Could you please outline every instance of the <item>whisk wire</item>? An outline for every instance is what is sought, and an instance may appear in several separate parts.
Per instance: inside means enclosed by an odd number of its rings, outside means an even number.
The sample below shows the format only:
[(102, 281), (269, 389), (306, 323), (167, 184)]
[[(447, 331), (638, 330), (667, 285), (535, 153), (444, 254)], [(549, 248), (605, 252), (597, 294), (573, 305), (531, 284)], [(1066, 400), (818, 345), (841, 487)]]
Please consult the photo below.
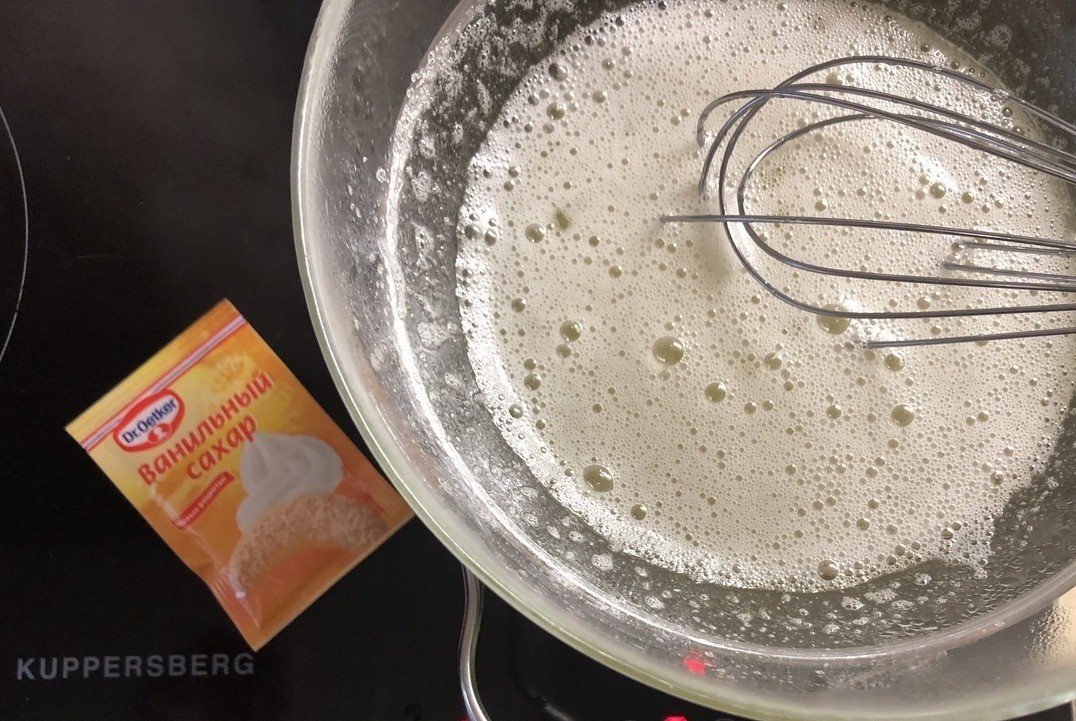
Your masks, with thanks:
[[(733, 114), (717, 134), (707, 155), (699, 185), (700, 193), (705, 189), (712, 163), (729, 132), (749, 120), (748, 116), (770, 100), (780, 98), (827, 105), (856, 112), (854, 116), (843, 116), (801, 128), (780, 139), (761, 154), (766, 155), (791, 140), (836, 122), (872, 119), (893, 121), (1004, 159), (1030, 166), (1067, 182), (1076, 183), (1076, 157), (1066, 152), (964, 114), (919, 101), (868, 89), (812, 84), (780, 87), (768, 90), (750, 90), (731, 93), (718, 100), (719, 106), (747, 97), (752, 98)], [(929, 118), (888, 111), (870, 105), (820, 93), (842, 93), (856, 95), (933, 112), (964, 124), (965, 128)], [(1056, 156), (1064, 162), (1054, 163), (1031, 152), (1033, 150)]]
[[(1076, 275), (1034, 269), (992, 267), (969, 261), (945, 260), (938, 265), (950, 275), (928, 275), (830, 267), (792, 257), (766, 242), (755, 225), (800, 225), (924, 234), (959, 239), (952, 247), (963, 252), (1011, 252), (1025, 256), (1076, 257), (1076, 242), (995, 231), (883, 220), (816, 216), (747, 213), (747, 189), (757, 170), (776, 152), (803, 137), (842, 123), (878, 121), (895, 123), (1044, 174), (1071, 185), (1076, 185), (1076, 156), (1065, 150), (948, 107), (869, 88), (801, 81), (830, 68), (869, 64), (899, 67), (944, 77), (988, 94), (998, 102), (1012, 104), (1071, 140), (1076, 137), (1076, 126), (1039, 107), (969, 75), (915, 60), (877, 56), (859, 56), (831, 60), (806, 68), (771, 89), (732, 92), (709, 103), (700, 115), (697, 133), (699, 144), (705, 146), (709, 119), (722, 106), (741, 102), (716, 132), (705, 155), (698, 188), (705, 195), (718, 153), (724, 148), (718, 170), (717, 214), (663, 215), (663, 223), (719, 223), (725, 228), (733, 253), (755, 281), (780, 300), (802, 310), (823, 316), (865, 320), (906, 320), (1073, 312), (1076, 303), (1063, 301), (1001, 306), (874, 311), (815, 305), (798, 299), (768, 281), (735, 240), (730, 226), (735, 225), (763, 253), (795, 271), (854, 280), (1051, 293), (1076, 293)], [(728, 212), (726, 193), (734, 151), (753, 119), (774, 99), (822, 105), (844, 113), (803, 125), (777, 138), (751, 159), (736, 185), (736, 213)], [(1076, 333), (1076, 327), (1034, 328), (1026, 330), (897, 340), (875, 338), (864, 343), (869, 347), (907, 346), (1038, 337)]]

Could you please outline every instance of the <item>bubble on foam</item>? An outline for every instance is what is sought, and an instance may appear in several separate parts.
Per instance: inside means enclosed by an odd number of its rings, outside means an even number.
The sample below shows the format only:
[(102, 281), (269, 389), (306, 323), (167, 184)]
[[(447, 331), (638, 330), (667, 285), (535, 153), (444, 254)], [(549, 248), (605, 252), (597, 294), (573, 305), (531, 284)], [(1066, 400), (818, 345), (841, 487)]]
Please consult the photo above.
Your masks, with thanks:
[(684, 355), (684, 346), (680, 339), (670, 336), (665, 336), (655, 341), (652, 351), (655, 358), (660, 362), (666, 365), (674, 365), (679, 363), (682, 359)]
[[(694, 188), (702, 161), (692, 121), (704, 105), (728, 91), (772, 85), (816, 61), (851, 54), (898, 55), (975, 68), (975, 63), (923, 29), (875, 8), (836, 0), (802, 0), (779, 9), (770, 1), (671, 0), (643, 1), (571, 34), (548, 60), (533, 68), (504, 107), (475, 159), (458, 230), (461, 313), (475, 375), (504, 438), (560, 501), (626, 552), (707, 582), (791, 590), (837, 589), (932, 558), (980, 566), (988, 556), (993, 517), (1045, 460), (1071, 390), (1073, 343), (1066, 339), (862, 352), (852, 344), (868, 335), (893, 336), (894, 326), (835, 315), (808, 316), (764, 292), (740, 267), (717, 226), (660, 226), (661, 213), (713, 212)], [(747, 197), (752, 207), (798, 215), (816, 213), (977, 227), (990, 226), (1032, 235), (1064, 229), (1070, 201), (1054, 184), (1020, 175), (990, 159), (975, 164), (943, 145), (894, 126), (851, 122), (813, 135), (774, 167), (759, 167)], [(882, 272), (918, 255), (909, 240), (821, 228), (758, 227), (766, 242), (791, 255), (815, 251), (819, 260), (845, 259)], [(976, 296), (880, 284), (870, 297), (847, 293), (831, 280), (813, 286), (798, 278), (813, 305), (850, 314), (867, 306), (954, 307)], [(851, 66), (818, 78), (840, 88), (891, 80), (890, 91), (927, 98), (975, 115), (977, 100), (874, 66)], [(778, 113), (757, 117), (758, 137), (743, 142), (767, 144), (782, 120)], [(924, 320), (916, 334), (959, 332), (960, 322)], [(1033, 128), (1016, 110), (999, 104), (996, 117)], [(880, 605), (896, 598), (884, 590), (864, 600)], [(1021, 327), (1021, 320), (1002, 317), (994, 330)], [(855, 611), (864, 603), (848, 596), (841, 604)], [(785, 43), (758, 43), (773, 30)]]
[(727, 397), (728, 393), (726, 385), (721, 382), (714, 382), (707, 385), (704, 391), (705, 397), (712, 402), (716, 403), (722, 401)]
[(612, 490), (614, 483), (613, 473), (607, 468), (601, 465), (593, 464), (586, 467), (583, 472), (583, 478), (587, 485), (595, 491), (600, 492), (606, 492)]

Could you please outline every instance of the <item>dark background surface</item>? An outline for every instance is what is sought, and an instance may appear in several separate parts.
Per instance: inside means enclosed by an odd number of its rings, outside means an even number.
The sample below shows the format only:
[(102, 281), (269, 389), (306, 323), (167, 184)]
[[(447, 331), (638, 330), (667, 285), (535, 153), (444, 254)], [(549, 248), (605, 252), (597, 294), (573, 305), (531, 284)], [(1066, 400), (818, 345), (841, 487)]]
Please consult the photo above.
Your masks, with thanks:
[[(336, 420), (359, 441), (325, 367), (304, 304), (293, 246), (288, 182), (292, 117), (305, 48), (319, 6), (312, 0), (179, 0), (161, 3), (126, 0), (11, 0), (0, 4), (0, 101), (20, 153), (29, 207), (29, 263), (21, 306), (0, 374), (0, 721), (29, 719), (248, 720), (459, 721), (464, 715), (454, 670), (462, 597), (459, 566), (417, 521), (408, 525), (255, 656), (253, 675), (177, 678), (17, 680), (18, 659), (63, 656), (242, 653), (248, 650), (207, 589), (167, 548), (64, 431), (64, 425), (222, 297), (230, 298)], [(642, 687), (589, 661), (530, 624), (499, 601), (490, 600), (479, 654), (479, 686), (495, 721), (662, 721), (668, 717), (705, 721), (727, 718)], [(0, 154), (0, 347), (17, 297), (22, 258), (21, 200), (11, 154)], [(1040, 721), (1070, 721), (1060, 709)]]

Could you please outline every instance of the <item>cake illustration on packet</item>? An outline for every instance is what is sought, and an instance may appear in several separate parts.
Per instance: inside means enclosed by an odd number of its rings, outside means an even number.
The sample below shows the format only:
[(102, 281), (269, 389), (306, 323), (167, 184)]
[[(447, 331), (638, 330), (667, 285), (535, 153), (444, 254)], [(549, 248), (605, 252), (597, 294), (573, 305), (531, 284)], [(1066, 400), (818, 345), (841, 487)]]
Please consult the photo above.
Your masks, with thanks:
[(328, 443), (316, 437), (258, 432), (244, 448), (239, 467), (239, 477), (247, 496), (238, 507), (236, 520), (242, 536), (232, 553), (229, 566), (232, 583), (240, 594), (257, 586), (276, 565), (306, 549), (324, 546), (356, 554), (375, 543), (387, 530), (375, 506), (335, 492), (346, 476), (342, 460)]
[(184, 562), (205, 581), (246, 640), (257, 650), (411, 517), (408, 506), (229, 302), (223, 301), (70, 424), (66, 428)]

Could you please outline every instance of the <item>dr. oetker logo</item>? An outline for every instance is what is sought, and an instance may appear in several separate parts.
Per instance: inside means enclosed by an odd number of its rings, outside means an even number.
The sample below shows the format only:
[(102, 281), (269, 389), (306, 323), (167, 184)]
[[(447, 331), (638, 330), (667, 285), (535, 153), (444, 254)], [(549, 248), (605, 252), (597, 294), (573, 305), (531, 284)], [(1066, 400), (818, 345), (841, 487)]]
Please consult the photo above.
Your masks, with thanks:
[(120, 448), (129, 452), (144, 451), (155, 447), (167, 441), (179, 427), (184, 414), (184, 405), (182, 399), (170, 389), (165, 389), (141, 401), (127, 414), (113, 433), (113, 438)]

